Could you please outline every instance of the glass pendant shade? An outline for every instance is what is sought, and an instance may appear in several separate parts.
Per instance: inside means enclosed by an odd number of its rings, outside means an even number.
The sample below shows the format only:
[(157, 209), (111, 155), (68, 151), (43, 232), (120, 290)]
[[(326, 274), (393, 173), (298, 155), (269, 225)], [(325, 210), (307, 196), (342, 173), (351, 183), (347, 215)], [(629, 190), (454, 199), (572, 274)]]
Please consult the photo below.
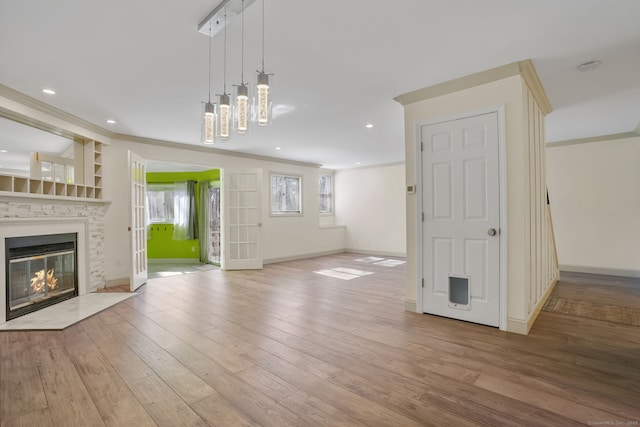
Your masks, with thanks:
[(230, 123), (231, 119), (230, 108), (230, 98), (228, 94), (219, 95), (219, 135), (221, 139), (225, 140), (229, 138), (230, 134)]
[(269, 75), (263, 72), (259, 72), (257, 77), (256, 94), (256, 110), (258, 124), (261, 126), (265, 126), (270, 122), (271, 110), (271, 103), (269, 89)]
[(203, 117), (202, 140), (203, 144), (211, 144), (215, 143), (216, 125), (216, 106), (210, 102), (205, 103), (205, 109)]
[(244, 83), (237, 87), (236, 106), (236, 113), (237, 129), (238, 133), (246, 133), (248, 128), (249, 118), (248, 88)]

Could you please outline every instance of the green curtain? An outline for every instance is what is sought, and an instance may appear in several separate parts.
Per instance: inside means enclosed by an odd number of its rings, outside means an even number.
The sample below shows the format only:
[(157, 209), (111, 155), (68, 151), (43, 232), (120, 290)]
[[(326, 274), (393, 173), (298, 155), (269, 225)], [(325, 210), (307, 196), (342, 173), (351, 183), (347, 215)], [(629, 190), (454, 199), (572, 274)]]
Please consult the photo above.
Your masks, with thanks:
[(173, 240), (193, 240), (198, 239), (198, 218), (196, 206), (196, 182), (192, 180), (184, 182), (175, 182), (174, 207), (174, 225)]
[(200, 262), (205, 263), (209, 262), (210, 232), (208, 223), (210, 215), (209, 185), (209, 181), (202, 181), (198, 183), (199, 205), (198, 219), (200, 234), (200, 252), (199, 254)]

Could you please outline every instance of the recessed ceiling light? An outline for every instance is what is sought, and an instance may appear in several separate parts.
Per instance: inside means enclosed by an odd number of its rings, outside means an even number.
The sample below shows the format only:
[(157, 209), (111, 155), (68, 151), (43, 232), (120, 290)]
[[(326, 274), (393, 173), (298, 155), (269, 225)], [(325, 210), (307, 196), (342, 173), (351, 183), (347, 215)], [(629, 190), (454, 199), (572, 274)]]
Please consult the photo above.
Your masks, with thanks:
[(50, 95), (55, 95), (56, 93), (55, 91), (51, 89), (46, 88), (41, 91), (44, 93)]
[(366, 125), (366, 128), (373, 128), (374, 126), (374, 125), (369, 123), (369, 124)]
[(581, 64), (577, 66), (577, 69), (582, 72), (591, 71), (597, 68), (601, 65), (602, 61), (598, 60), (594, 60), (592, 61), (586, 62)]
[(275, 150), (280, 150), (283, 148), (279, 147), (275, 147)]
[(360, 162), (356, 162), (356, 165), (360, 165), (362, 163)]
[(112, 119), (108, 119), (107, 121), (106, 119), (106, 123), (111, 124), (116, 124), (116, 121)]
[(5, 149), (0, 149), (0, 153), (6, 153), (9, 152)]

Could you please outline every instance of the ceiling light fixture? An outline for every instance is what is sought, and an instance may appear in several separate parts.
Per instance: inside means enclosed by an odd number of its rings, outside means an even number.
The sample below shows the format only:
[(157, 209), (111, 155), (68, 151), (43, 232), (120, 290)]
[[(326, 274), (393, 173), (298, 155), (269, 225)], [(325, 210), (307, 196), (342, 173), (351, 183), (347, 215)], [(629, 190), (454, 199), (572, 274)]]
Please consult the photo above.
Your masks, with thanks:
[(107, 118), (106, 123), (111, 124), (111, 125), (116, 124), (116, 121), (112, 119), (108, 119)]
[(258, 71), (256, 89), (257, 93), (256, 100), (256, 111), (258, 124), (261, 126), (269, 125), (272, 115), (271, 113), (272, 105), (270, 93), (269, 78), (270, 74), (265, 73), (264, 67), (265, 25), (265, 8), (264, 6), (265, 0), (262, 0), (262, 66), (261, 71)]
[(230, 111), (230, 96), (226, 91), (226, 75), (227, 41), (226, 18), (227, 20), (226, 8), (225, 10), (224, 19), (225, 17), (224, 38), (224, 48), (223, 71), (223, 93), (218, 95), (219, 97), (219, 135), (222, 140), (227, 140), (230, 135), (230, 120), (231, 116)]
[(587, 62), (581, 64), (577, 66), (577, 69), (581, 72), (593, 71), (594, 70), (599, 67), (602, 63), (602, 61), (598, 60), (595, 60)]
[[(272, 74), (266, 73), (264, 68), (265, 44), (265, 9), (264, 0), (262, 6), (262, 69), (258, 71), (256, 91), (251, 102), (249, 98), (249, 91), (248, 84), (244, 80), (244, 15), (246, 8), (251, 6), (257, 0), (221, 0), (218, 5), (198, 24), (198, 31), (205, 34), (208, 25), (210, 38), (217, 33), (224, 31), (224, 84), (222, 94), (218, 94), (219, 100), (217, 105), (212, 105), (215, 110), (212, 114), (216, 117), (216, 135), (221, 140), (229, 139), (231, 130), (235, 129), (240, 133), (245, 133), (248, 129), (250, 121), (257, 121), (260, 126), (269, 125), (272, 117), (272, 102), (270, 93), (269, 78)], [(236, 98), (231, 108), (230, 94), (226, 92), (226, 73), (227, 45), (226, 28), (231, 20), (240, 14), (242, 21), (241, 83), (237, 87)]]
[(216, 111), (215, 105), (211, 101), (211, 41), (212, 37), (211, 30), (211, 23), (209, 27), (208, 54), (208, 101), (205, 103), (202, 124), (202, 132), (201, 130), (202, 143), (209, 145), (215, 143)]
[[(198, 25), (198, 31), (205, 35), (211, 34), (211, 37), (215, 36), (218, 32), (222, 31), (223, 27), (231, 22), (236, 16), (241, 14), (243, 8), (249, 8), (256, 0), (245, 0), (243, 5), (240, 0), (222, 0)], [(227, 15), (226, 22), (224, 18), (225, 12)]]
[(375, 126), (372, 124), (368, 124), (364, 127), (368, 128), (372, 128)]
[(51, 89), (46, 88), (41, 91), (44, 93), (50, 95), (55, 95), (56, 93), (55, 91)]
[(241, 81), (239, 85), (237, 85), (235, 116), (236, 126), (238, 133), (245, 133), (248, 129), (249, 116), (248, 93), (248, 89), (247, 85), (244, 81), (244, 0), (241, 0), (242, 4), (241, 21), (242, 19), (241, 32)]

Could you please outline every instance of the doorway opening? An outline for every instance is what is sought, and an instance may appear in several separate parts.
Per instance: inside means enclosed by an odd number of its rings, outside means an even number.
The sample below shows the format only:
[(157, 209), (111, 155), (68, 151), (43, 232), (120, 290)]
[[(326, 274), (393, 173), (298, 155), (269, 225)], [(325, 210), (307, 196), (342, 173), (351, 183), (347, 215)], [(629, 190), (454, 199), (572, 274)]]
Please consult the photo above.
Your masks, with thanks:
[(206, 166), (161, 162), (148, 160), (146, 173), (147, 223), (147, 249), (148, 277), (153, 278), (173, 276), (219, 268), (221, 251), (220, 246), (220, 170)]

